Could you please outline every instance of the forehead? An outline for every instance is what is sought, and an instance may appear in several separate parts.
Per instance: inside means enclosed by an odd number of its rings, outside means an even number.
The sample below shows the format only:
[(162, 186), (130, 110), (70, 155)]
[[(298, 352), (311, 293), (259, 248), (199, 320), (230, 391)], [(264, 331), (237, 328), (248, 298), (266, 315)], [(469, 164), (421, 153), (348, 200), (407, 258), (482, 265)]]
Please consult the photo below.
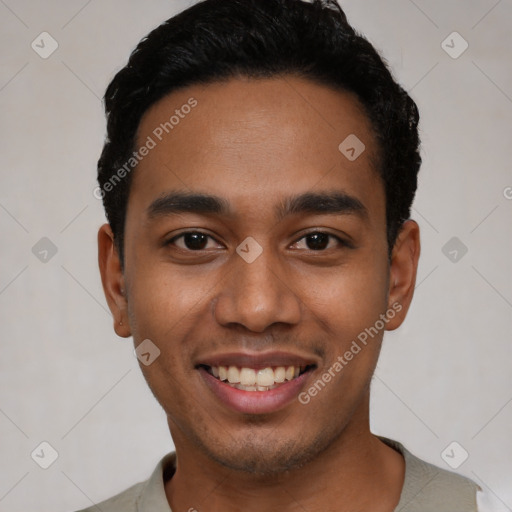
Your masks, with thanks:
[(383, 207), (383, 186), (375, 170), (376, 148), (370, 123), (355, 95), (338, 91), (302, 78), (287, 76), (268, 79), (237, 78), (205, 85), (195, 85), (173, 92), (152, 106), (142, 118), (137, 135), (136, 148), (149, 144), (153, 147), (138, 164), (134, 174), (129, 209), (145, 210), (155, 198), (174, 190), (207, 193), (225, 198), (236, 206), (237, 201), (243, 201), (244, 209), (259, 218), (262, 210), (275, 211), (271, 205), (277, 198), (309, 191), (335, 189), (357, 197), (362, 195), (377, 208)]

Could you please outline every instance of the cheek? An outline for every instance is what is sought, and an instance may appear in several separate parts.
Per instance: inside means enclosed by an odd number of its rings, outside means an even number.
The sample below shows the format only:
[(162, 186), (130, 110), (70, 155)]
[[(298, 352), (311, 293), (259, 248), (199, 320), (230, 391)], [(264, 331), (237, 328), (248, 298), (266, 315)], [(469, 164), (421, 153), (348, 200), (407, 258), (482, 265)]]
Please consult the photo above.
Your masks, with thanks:
[(387, 305), (387, 266), (377, 261), (354, 265), (342, 266), (322, 276), (317, 275), (314, 280), (315, 286), (304, 287), (304, 302), (309, 304), (310, 309), (314, 310), (315, 315), (322, 319), (335, 332), (355, 336), (362, 330), (373, 325), (380, 314), (385, 312)]
[(322, 282), (315, 293), (310, 294), (311, 308), (314, 314), (315, 324), (324, 326), (329, 337), (326, 353), (325, 365), (318, 374), (317, 379), (304, 391), (302, 403), (310, 403), (312, 417), (331, 417), (334, 410), (340, 418), (345, 418), (351, 408), (355, 407), (366, 392), (375, 368), (380, 351), (383, 331), (381, 316), (387, 310), (387, 281), (385, 273), (386, 266), (376, 264), (372, 267), (367, 265), (363, 271), (353, 267), (345, 272), (339, 272)]
[(156, 335), (166, 333), (170, 335), (169, 329), (178, 332), (186, 326), (197, 312), (203, 309), (214, 284), (211, 280), (188, 276), (184, 273), (168, 265), (160, 263), (147, 264), (138, 268), (133, 267), (136, 278), (131, 282), (130, 291), (130, 308), (136, 320), (136, 333), (144, 337), (146, 330)]

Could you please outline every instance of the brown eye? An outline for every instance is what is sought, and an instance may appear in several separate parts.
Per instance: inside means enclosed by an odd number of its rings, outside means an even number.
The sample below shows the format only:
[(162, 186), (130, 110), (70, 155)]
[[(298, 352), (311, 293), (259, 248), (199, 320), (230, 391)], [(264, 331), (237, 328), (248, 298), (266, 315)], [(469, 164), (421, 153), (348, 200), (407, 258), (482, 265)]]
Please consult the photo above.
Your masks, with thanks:
[(338, 246), (348, 246), (349, 244), (345, 243), (342, 239), (329, 233), (321, 232), (313, 232), (304, 236), (294, 244), (296, 245), (304, 241), (307, 250), (316, 251), (323, 251), (330, 248), (329, 245), (330, 239), (335, 240)]
[(312, 250), (324, 250), (328, 245), (330, 236), (325, 233), (314, 233), (304, 237), (307, 241), (308, 248)]
[[(179, 235), (171, 239), (166, 245), (171, 245), (176, 244), (176, 246), (182, 249), (188, 250), (195, 251), (205, 250), (209, 239), (213, 240), (211, 236), (201, 232), (187, 232)], [(182, 243), (177, 245), (176, 241), (182, 239)]]

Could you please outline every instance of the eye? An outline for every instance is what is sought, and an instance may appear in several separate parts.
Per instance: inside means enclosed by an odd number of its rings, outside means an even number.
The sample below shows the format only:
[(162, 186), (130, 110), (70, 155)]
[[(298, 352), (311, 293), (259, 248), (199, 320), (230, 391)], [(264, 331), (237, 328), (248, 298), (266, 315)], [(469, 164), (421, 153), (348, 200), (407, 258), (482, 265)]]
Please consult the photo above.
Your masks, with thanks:
[(329, 248), (329, 240), (331, 239), (335, 241), (338, 245), (345, 246), (349, 246), (349, 244), (340, 238), (336, 236), (329, 233), (323, 232), (311, 232), (304, 236), (300, 239), (294, 244), (295, 246), (304, 240), (306, 244), (306, 249), (314, 251), (323, 251)]
[[(211, 236), (205, 233), (197, 231), (191, 232), (186, 232), (176, 236), (169, 240), (165, 245), (175, 245), (181, 249), (195, 251), (199, 251), (208, 249), (208, 239), (215, 240)], [(182, 238), (182, 244), (175, 243)]]
[[(174, 245), (180, 249), (187, 251), (203, 251), (213, 247), (208, 246), (209, 241), (216, 241), (213, 237), (205, 233), (198, 231), (191, 231), (182, 233), (170, 239), (165, 245)], [(334, 247), (329, 241), (334, 241), (334, 246), (350, 247), (349, 243), (336, 236), (329, 233), (316, 231), (309, 233), (294, 243), (294, 248), (302, 248), (298, 246), (302, 243), (306, 245), (305, 249), (313, 251), (323, 251)]]

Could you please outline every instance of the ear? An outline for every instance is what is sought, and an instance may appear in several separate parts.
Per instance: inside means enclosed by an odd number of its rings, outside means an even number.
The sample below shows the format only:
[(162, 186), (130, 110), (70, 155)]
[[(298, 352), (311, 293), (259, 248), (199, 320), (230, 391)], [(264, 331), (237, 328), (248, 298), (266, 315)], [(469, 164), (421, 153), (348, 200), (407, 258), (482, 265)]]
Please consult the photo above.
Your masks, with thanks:
[(405, 318), (413, 297), (416, 280), (417, 269), (420, 252), (420, 233), (418, 224), (412, 220), (407, 220), (402, 226), (392, 251), (390, 267), (390, 276), (388, 296), (388, 309), (392, 310), (396, 313), (394, 317), (389, 319), (386, 325), (386, 330), (393, 330), (397, 328), (401, 325)]
[(127, 310), (127, 304), (125, 282), (119, 256), (114, 241), (114, 236), (109, 224), (103, 224), (99, 230), (98, 235), (98, 260), (104, 293), (110, 310), (114, 320), (114, 329), (117, 335), (125, 338), (131, 336), (131, 332)]

